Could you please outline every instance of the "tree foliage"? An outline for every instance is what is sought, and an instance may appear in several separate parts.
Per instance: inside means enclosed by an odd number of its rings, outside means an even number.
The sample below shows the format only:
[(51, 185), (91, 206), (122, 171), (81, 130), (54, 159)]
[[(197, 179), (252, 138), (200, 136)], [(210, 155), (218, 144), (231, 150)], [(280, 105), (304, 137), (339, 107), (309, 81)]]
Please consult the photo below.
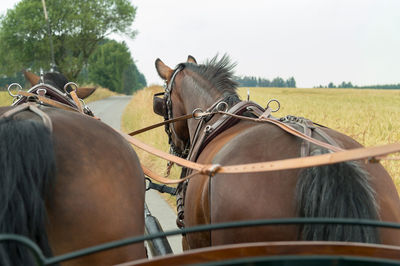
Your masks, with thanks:
[(124, 42), (120, 43), (114, 40), (106, 40), (103, 44), (98, 47), (89, 60), (88, 67), (88, 77), (91, 82), (95, 83), (114, 91), (121, 93), (130, 94), (134, 91), (142, 88), (146, 85), (146, 81), (143, 75), (138, 70), (133, 60), (128, 48)]
[[(131, 28), (135, 16), (136, 10), (128, 0), (52, 0), (46, 2), (52, 34), (51, 34), (54, 45), (55, 57), (55, 62), (60, 72), (64, 73), (69, 79), (75, 79), (79, 74), (86, 63), (101, 41), (112, 33), (122, 34), (133, 38), (135, 33)], [(38, 0), (21, 0), (14, 9), (10, 9), (0, 21), (0, 55), (2, 59), (0, 70), (1, 74), (12, 74), (24, 68), (30, 67), (34, 71), (38, 72), (39, 68), (49, 69), (51, 59), (50, 52), (48, 29), (43, 11), (42, 2)]]
[(18, 72), (16, 73), (12, 74), (14, 75), (0, 77), (0, 91), (5, 90), (7, 89), (9, 85), (13, 83), (17, 83), (21, 85), (24, 88), (26, 85), (26, 80), (22, 72)]

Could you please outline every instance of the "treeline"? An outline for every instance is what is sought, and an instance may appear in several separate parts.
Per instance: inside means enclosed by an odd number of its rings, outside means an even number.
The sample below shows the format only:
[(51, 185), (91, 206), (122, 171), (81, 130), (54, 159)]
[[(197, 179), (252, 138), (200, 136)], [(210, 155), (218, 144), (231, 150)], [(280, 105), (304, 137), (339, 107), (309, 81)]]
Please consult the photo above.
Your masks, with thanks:
[[(88, 62), (82, 69), (75, 81), (82, 84), (93, 83), (119, 93), (130, 94), (148, 85), (147, 84), (145, 77), (138, 69), (130, 53), (128, 48), (124, 42), (120, 43), (114, 40), (105, 39), (100, 44), (89, 58)], [(0, 77), (0, 87), (6, 89), (9, 84), (18, 83), (25, 88), (27, 85), (21, 70), (13, 75)]]
[(13, 83), (17, 83), (21, 85), (22, 87), (26, 87), (25, 85), (26, 81), (24, 76), (23, 75), (22, 71), (20, 72), (18, 72), (13, 75), (8, 75), (10, 76), (4, 75), (1, 77), (0, 78), (0, 90), (6, 90), (9, 85)]
[(290, 77), (289, 79), (285, 80), (279, 77), (274, 78), (272, 81), (268, 79), (264, 78), (257, 77), (251, 76), (235, 76), (234, 78), (236, 82), (238, 82), (240, 87), (287, 87), (296, 88), (296, 82), (294, 78)]
[(336, 85), (332, 82), (331, 82), (327, 85), (326, 86), (320, 85), (314, 88), (351, 88), (370, 89), (400, 89), (400, 83), (398, 84), (394, 84), (376, 85), (360, 86), (354, 85), (350, 82), (344, 82), (343, 80), (343, 82), (337, 85)]

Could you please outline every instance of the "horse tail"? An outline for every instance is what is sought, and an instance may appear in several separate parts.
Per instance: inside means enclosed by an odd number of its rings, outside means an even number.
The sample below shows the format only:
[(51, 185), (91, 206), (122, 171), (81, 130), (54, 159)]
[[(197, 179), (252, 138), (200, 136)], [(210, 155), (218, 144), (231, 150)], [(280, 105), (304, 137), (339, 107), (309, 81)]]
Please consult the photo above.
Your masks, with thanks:
[[(323, 166), (313, 167), (304, 169), (300, 174), (297, 185), (297, 206), (299, 217), (317, 217), (340, 218), (379, 219), (378, 206), (375, 197), (375, 192), (369, 183), (370, 177), (368, 173), (362, 168), (360, 164), (354, 161)], [(368, 226), (340, 225), (327, 225), (305, 224), (300, 231), (300, 239), (307, 240), (344, 241), (355, 242), (376, 243), (380, 242), (377, 228)], [(316, 149), (312, 155), (322, 154), (328, 152), (321, 149)]]
[[(36, 242), (46, 256), (52, 255), (46, 232), (46, 219), (45, 199), (55, 174), (55, 159), (51, 133), (47, 127), (41, 122), (30, 120), (14, 120), (10, 118), (0, 118), (0, 234), (16, 234), (25, 236)], [(20, 244), (13, 242), (6, 242), (0, 242), (0, 265), (37, 265), (32, 253)]]

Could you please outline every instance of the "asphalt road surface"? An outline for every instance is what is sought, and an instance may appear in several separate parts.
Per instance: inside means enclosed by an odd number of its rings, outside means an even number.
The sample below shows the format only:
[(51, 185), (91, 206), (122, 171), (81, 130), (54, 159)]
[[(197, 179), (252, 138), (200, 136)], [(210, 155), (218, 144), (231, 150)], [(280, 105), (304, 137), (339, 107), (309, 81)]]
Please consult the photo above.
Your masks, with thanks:
[[(131, 99), (131, 96), (115, 96), (87, 104), (94, 114), (107, 124), (116, 129), (120, 129), (121, 125), (121, 117), (124, 109)], [(168, 204), (160, 197), (159, 193), (153, 190), (146, 191), (146, 202), (151, 213), (154, 216), (158, 219), (164, 231), (174, 230), (178, 229), (175, 222), (176, 218), (176, 214)], [(175, 255), (182, 252), (181, 241), (181, 236), (175, 236), (171, 237), (168, 237), (168, 240)]]

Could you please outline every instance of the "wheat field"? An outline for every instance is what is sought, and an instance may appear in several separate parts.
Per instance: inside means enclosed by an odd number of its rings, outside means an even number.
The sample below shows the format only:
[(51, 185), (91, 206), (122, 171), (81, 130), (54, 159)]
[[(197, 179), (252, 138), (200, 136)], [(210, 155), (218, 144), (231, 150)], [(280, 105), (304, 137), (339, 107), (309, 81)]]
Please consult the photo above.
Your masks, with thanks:
[[(281, 108), (274, 116), (279, 117), (291, 115), (306, 117), (315, 122), (339, 131), (352, 137), (365, 146), (373, 146), (391, 143), (400, 142), (400, 121), (398, 117), (400, 110), (400, 90), (372, 90), (350, 89), (311, 89), (289, 88), (239, 88), (238, 92), (242, 99), (247, 99), (247, 89), (250, 94), (250, 99), (265, 107), (269, 99), (276, 99), (280, 102)], [(154, 93), (162, 91), (162, 87), (152, 86), (136, 92), (124, 112), (122, 120), (123, 130), (129, 132), (164, 120), (152, 112), (152, 98)], [(163, 126), (141, 134), (136, 137), (146, 143), (167, 152), (169, 148)], [(135, 148), (143, 164), (159, 174), (166, 174), (166, 161)], [(400, 161), (383, 160), (382, 163), (392, 177), (399, 192), (400, 190)], [(170, 177), (179, 178), (180, 169), (174, 166)], [(173, 205), (174, 198), (166, 195), (169, 200)], [(399, 156), (399, 153), (392, 156)]]
[(0, 91), (0, 106), (7, 106), (12, 104), (13, 98), (9, 95), (7, 91)]

